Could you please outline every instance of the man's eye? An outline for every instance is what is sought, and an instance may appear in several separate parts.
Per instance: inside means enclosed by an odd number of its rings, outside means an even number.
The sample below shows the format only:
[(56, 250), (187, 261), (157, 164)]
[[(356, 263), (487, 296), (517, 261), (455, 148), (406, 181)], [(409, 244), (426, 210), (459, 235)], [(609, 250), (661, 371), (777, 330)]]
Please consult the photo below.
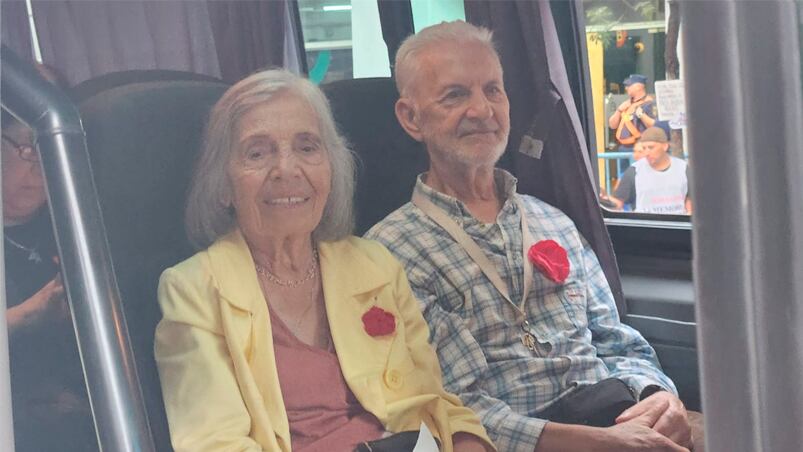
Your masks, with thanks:
[(462, 90), (455, 90), (447, 92), (443, 99), (447, 101), (454, 100), (461, 98), (464, 94), (465, 92)]

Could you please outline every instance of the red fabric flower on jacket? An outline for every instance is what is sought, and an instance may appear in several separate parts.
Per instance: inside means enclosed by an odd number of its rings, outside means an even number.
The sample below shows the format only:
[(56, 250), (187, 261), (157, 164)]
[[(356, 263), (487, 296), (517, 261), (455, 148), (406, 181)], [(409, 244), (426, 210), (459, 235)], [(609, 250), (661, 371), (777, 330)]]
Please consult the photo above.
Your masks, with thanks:
[(396, 325), (395, 316), (391, 313), (384, 310), (378, 307), (374, 306), (365, 313), (362, 317), (362, 321), (366, 332), (372, 337), (388, 335), (394, 333)]
[(528, 258), (536, 268), (550, 280), (556, 283), (560, 284), (564, 283), (570, 272), (570, 264), (566, 250), (553, 240), (542, 240), (531, 246), (528, 252)]

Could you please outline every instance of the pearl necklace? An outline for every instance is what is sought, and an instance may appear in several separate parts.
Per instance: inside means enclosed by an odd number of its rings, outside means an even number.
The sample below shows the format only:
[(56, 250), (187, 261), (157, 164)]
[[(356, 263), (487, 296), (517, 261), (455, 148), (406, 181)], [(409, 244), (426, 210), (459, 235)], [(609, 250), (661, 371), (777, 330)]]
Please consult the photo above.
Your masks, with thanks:
[(268, 268), (257, 263), (255, 263), (255, 267), (258, 274), (264, 276), (271, 282), (281, 286), (293, 288), (297, 287), (307, 282), (316, 276), (317, 272), (318, 252), (316, 248), (313, 248), (313, 256), (309, 267), (304, 277), (297, 280), (285, 280), (281, 279), (272, 273)]

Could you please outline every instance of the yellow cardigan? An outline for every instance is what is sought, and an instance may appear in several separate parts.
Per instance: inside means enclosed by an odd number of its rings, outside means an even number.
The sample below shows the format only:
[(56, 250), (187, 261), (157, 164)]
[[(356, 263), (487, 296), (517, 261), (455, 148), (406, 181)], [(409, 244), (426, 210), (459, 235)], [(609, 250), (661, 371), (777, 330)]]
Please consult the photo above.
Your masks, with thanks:
[[(164, 316), (156, 330), (155, 349), (173, 447), (177, 451), (291, 451), (289, 427), (277, 374), (268, 308), (260, 288), (250, 252), (240, 232), (235, 230), (219, 240), (206, 250), (163, 272), (159, 287), (159, 301)], [(439, 363), (428, 341), (428, 329), (400, 264), (378, 243), (353, 237), (341, 241), (320, 243), (319, 248), (323, 289), (332, 338), (346, 382), (364, 408), (376, 416), (389, 432), (417, 430), (423, 420), (442, 443), (444, 451), (452, 450), (451, 437), (455, 432), (469, 432), (491, 444), (477, 416), (442, 388)], [(371, 337), (365, 331), (360, 317), (373, 306), (378, 306), (396, 316), (396, 331), (391, 336)]]

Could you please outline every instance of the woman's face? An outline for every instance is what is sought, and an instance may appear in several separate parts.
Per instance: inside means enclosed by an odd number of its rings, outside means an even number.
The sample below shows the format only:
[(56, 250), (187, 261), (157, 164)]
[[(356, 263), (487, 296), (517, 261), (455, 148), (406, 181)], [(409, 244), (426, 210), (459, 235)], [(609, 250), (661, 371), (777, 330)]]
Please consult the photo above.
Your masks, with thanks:
[(251, 241), (272, 237), (283, 237), (301, 234), (311, 234), (320, 222), (331, 187), (331, 168), (327, 150), (323, 146), (317, 115), (307, 101), (292, 93), (285, 92), (275, 96), (268, 102), (253, 108), (242, 117), (235, 128), (235, 141), (229, 165), (228, 172), (233, 188), (233, 204), (239, 225), (246, 237)]
[(33, 146), (32, 132), (21, 123), (15, 123), (2, 132), (2, 193), (4, 224), (19, 224), (24, 223), (31, 219), (46, 202), (46, 190), (42, 173), (35, 149), (31, 153), (30, 149), (20, 149)]

